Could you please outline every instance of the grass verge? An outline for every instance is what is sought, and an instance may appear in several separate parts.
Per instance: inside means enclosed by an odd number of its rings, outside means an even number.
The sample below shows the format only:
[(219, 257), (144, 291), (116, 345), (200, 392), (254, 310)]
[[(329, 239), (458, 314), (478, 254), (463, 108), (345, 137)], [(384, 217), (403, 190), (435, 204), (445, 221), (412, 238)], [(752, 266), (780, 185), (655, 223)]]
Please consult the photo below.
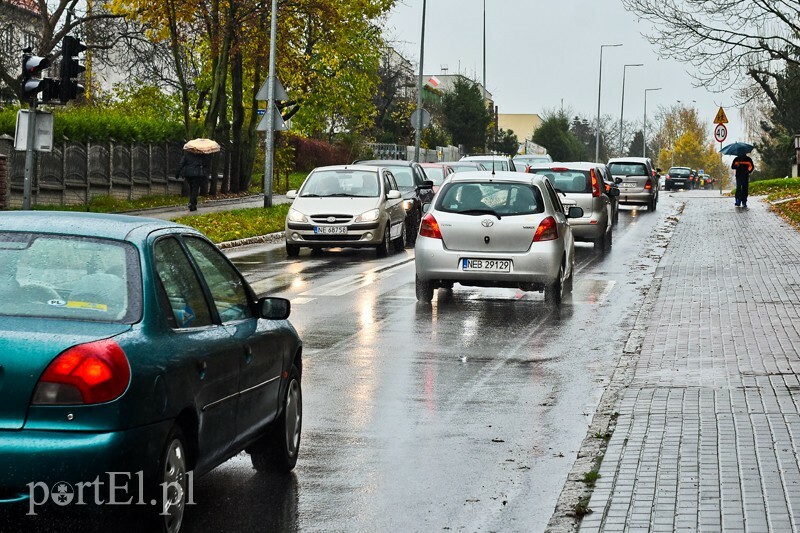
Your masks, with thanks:
[(180, 217), (174, 221), (200, 230), (216, 243), (258, 236), (276, 232), (283, 231), (286, 216), (291, 204), (278, 204), (268, 208), (250, 208), (198, 215), (191, 215)]
[[(777, 179), (773, 179), (754, 181), (749, 184), (749, 196), (764, 195), (768, 195), (768, 201), (773, 201), (796, 196), (800, 196), (800, 178), (781, 178)], [(735, 189), (733, 189), (730, 194), (735, 195)]]

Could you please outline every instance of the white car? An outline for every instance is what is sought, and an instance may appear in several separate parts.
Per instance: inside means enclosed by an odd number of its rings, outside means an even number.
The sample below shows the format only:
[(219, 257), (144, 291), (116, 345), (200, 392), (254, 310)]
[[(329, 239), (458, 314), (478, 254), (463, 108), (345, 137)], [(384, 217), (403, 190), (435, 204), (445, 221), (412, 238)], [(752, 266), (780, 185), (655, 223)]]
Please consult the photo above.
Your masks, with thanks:
[(402, 251), (407, 244), (406, 217), (402, 196), (394, 177), (388, 168), (363, 165), (341, 165), (316, 168), (307, 177), (299, 191), (292, 190), (287, 193), (287, 198), (294, 200), (285, 221), (285, 244), (288, 257), (296, 257), (302, 247), (317, 249), (329, 247), (374, 247), (379, 256), (390, 255), (393, 246), (395, 251)]
[(503, 155), (486, 154), (484, 155), (471, 155), (462, 157), (460, 161), (469, 162), (477, 162), (483, 164), (487, 170), (502, 171), (516, 171), (516, 167), (514, 161), (510, 158)]
[[(572, 201), (560, 198), (548, 179), (539, 175), (523, 174), (512, 171), (454, 173), (440, 190), (422, 220), (415, 253), (416, 279), (416, 297), (421, 302), (430, 302), (437, 288), (452, 288), (455, 282), (465, 286), (508, 287), (531, 291), (544, 291), (546, 301), (559, 306), (564, 293), (571, 291), (574, 266), (574, 239), (568, 218), (580, 218), (584, 211)], [(565, 214), (565, 201), (569, 208)]]

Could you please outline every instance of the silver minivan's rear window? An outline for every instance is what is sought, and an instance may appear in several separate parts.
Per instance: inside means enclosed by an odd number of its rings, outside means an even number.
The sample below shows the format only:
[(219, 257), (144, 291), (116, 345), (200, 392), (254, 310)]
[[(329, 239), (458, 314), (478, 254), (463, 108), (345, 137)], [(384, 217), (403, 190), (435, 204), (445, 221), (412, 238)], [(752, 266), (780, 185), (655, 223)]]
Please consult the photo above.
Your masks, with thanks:
[(641, 163), (611, 163), (608, 168), (612, 174), (616, 176), (648, 176), (647, 167)]
[(552, 169), (532, 170), (537, 174), (546, 176), (557, 191), (565, 193), (591, 193), (592, 189), (590, 172), (585, 170), (575, 170), (556, 168), (558, 169)]
[(64, 235), (0, 232), (0, 316), (21, 316), (131, 323), (138, 321), (141, 315), (141, 276), (137, 250), (132, 245), (118, 241)]

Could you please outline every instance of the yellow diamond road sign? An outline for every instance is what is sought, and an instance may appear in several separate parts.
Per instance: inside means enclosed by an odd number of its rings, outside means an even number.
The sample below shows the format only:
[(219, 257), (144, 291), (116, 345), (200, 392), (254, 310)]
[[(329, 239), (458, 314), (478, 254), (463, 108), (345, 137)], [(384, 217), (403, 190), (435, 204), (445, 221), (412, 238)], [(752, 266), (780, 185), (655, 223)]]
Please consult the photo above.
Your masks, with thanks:
[(727, 124), (728, 120), (724, 110), (721, 106), (717, 113), (713, 122), (716, 124)]

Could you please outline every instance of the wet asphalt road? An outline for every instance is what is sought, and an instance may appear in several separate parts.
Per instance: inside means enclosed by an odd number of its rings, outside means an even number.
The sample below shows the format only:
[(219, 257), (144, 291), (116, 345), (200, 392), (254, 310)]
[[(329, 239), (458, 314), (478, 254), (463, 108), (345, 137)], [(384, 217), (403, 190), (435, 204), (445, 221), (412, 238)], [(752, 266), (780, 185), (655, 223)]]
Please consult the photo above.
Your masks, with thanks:
[(305, 249), (297, 259), (288, 259), (281, 245), (242, 248), (227, 253), (259, 293), (286, 296), (293, 301), (292, 321), (304, 341), (304, 422), (299, 465), (289, 477), (259, 475), (251, 467), (248, 454), (241, 454), (195, 482), (195, 502), (186, 517), (186, 531), (543, 531), (604, 388), (609, 379), (655, 271), (658, 248), (666, 246), (665, 225), (681, 198), (663, 193), (657, 211), (622, 209), (611, 253), (600, 255), (589, 244), (577, 243), (575, 286), (559, 312), (545, 309), (542, 294), (506, 289), (456, 288), (440, 292), (429, 307), (415, 300), (413, 249), (378, 260), (372, 250), (334, 250), (314, 255)]

